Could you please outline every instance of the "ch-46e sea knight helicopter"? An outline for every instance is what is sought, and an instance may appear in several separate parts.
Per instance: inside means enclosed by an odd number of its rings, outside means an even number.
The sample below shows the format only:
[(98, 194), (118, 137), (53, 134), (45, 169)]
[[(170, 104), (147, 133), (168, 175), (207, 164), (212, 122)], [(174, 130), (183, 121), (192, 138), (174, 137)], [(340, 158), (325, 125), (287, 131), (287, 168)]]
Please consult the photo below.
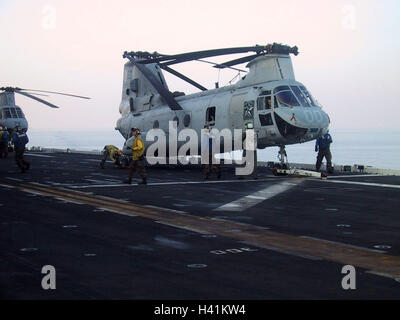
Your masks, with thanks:
[(56, 94), (86, 99), (91, 99), (86, 97), (63, 93), (48, 91), (28, 89), (23, 89), (16, 87), (0, 87), (0, 126), (7, 128), (8, 131), (12, 132), (16, 128), (27, 131), (28, 129), (28, 122), (21, 108), (15, 104), (15, 93), (22, 95), (37, 101), (46, 105), (52, 108), (59, 108), (59, 107), (42, 99), (37, 97), (36, 95), (43, 95), (42, 93)]
[[(177, 131), (187, 128), (195, 130), (200, 140), (200, 132), (206, 124), (221, 131), (226, 128), (244, 130), (250, 123), (257, 135), (257, 148), (261, 149), (271, 146), (280, 146), (280, 160), (284, 163), (285, 145), (301, 143), (315, 139), (327, 132), (330, 121), (328, 116), (317, 103), (303, 84), (295, 80), (290, 54), (298, 55), (298, 48), (275, 43), (264, 46), (240, 47), (210, 50), (171, 55), (143, 52), (125, 52), (122, 57), (130, 59), (124, 66), (122, 99), (119, 109), (121, 117), (117, 122), (116, 129), (128, 140), (131, 127), (137, 127), (144, 133), (154, 128), (159, 128), (168, 134), (169, 121), (177, 121)], [(248, 73), (233, 85), (212, 89), (208, 89), (170, 67), (175, 64), (211, 57), (240, 53), (253, 53), (244, 57), (218, 64), (214, 62), (214, 67), (220, 69), (229, 68), (247, 62)], [(162, 69), (197, 87), (202, 92), (186, 95), (180, 92), (170, 92), (163, 75)], [(186, 142), (178, 141), (178, 147)]]

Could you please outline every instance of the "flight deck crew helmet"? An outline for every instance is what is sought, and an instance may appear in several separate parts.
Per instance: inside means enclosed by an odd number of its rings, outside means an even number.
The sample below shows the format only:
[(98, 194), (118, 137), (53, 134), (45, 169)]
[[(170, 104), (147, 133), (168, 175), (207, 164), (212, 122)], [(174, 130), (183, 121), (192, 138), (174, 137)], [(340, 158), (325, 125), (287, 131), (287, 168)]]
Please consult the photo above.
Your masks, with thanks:
[(252, 122), (248, 122), (245, 124), (245, 128), (248, 129), (254, 129), (254, 126)]
[(118, 156), (121, 156), (122, 152), (122, 150), (118, 150), (117, 153)]

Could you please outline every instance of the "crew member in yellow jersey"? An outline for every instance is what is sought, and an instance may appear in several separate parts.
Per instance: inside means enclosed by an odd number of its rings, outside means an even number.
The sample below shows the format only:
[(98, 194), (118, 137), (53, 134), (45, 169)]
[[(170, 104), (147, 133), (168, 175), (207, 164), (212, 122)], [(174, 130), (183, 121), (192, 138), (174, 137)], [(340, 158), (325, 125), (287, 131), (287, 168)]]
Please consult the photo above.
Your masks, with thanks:
[(106, 145), (103, 150), (102, 153), (103, 153), (103, 157), (101, 161), (100, 166), (103, 170), (104, 169), (104, 165), (108, 157), (109, 156), (112, 162), (120, 168), (122, 168), (121, 164), (120, 163), (120, 157), (122, 153), (123, 152), (116, 147), (117, 146), (111, 145)]
[(127, 148), (133, 150), (132, 161), (130, 165), (129, 177), (126, 183), (131, 184), (134, 174), (138, 171), (143, 181), (138, 184), (147, 184), (147, 174), (145, 169), (144, 162), (145, 147), (143, 141), (141, 137), (139, 128), (131, 128), (132, 135), (136, 138), (134, 138), (132, 146)]

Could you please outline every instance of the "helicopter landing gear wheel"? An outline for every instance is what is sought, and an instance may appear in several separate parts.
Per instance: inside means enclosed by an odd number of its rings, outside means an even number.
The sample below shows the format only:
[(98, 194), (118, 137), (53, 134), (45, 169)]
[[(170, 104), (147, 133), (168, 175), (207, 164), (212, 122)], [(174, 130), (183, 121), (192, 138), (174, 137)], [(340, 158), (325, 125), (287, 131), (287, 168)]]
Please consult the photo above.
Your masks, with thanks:
[(289, 169), (289, 165), (287, 159), (287, 155), (284, 144), (283, 146), (282, 144), (280, 147), (280, 151), (279, 149), (277, 158), (278, 156), (279, 163), (274, 163), (274, 167), (273, 167), (272, 171), (275, 176), (287, 175), (287, 174), (284, 170), (284, 172), (279, 171), (282, 170)]
[(278, 160), (281, 162), (278, 165), (280, 169), (289, 169), (288, 161), (287, 156), (287, 155), (284, 144), (283, 146), (282, 144), (280, 147), (280, 150), (278, 152)]

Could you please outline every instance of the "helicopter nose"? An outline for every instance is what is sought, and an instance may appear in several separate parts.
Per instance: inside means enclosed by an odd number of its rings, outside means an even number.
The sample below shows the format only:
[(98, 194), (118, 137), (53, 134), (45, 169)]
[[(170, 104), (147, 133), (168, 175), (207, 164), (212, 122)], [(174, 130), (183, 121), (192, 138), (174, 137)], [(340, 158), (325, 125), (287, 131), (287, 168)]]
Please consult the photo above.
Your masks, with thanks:
[(305, 108), (294, 108), (283, 110), (275, 109), (275, 121), (282, 136), (286, 138), (292, 138), (298, 140), (304, 140), (313, 139), (315, 135), (320, 133), (328, 128), (330, 120), (328, 115), (319, 107), (311, 107)]

